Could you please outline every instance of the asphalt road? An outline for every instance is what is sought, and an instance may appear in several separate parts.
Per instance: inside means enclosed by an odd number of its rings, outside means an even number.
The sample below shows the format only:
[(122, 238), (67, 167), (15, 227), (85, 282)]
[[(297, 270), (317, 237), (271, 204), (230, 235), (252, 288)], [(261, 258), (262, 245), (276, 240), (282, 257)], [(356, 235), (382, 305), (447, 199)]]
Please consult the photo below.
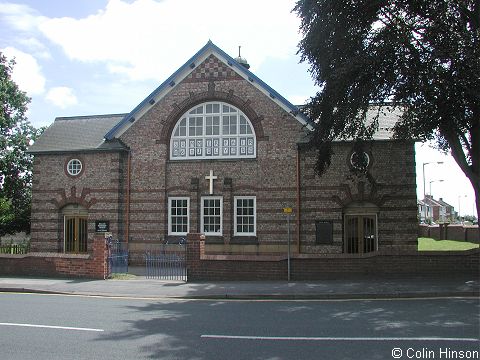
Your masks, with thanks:
[(164, 301), (48, 295), (16, 294), (0, 294), (0, 359), (257, 359), (411, 359), (455, 359), (461, 351), (465, 358), (479, 359), (480, 317), (480, 299), (374, 300), (332, 301)]

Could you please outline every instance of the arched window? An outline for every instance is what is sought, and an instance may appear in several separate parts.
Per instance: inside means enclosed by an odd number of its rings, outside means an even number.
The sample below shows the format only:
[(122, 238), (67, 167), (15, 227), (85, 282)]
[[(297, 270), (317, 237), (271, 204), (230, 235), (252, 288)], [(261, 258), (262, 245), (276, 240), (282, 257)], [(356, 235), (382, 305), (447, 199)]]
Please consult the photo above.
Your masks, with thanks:
[(221, 102), (208, 102), (196, 106), (185, 113), (176, 124), (173, 130), (170, 142), (170, 159), (175, 160), (208, 159), (243, 158), (256, 158), (256, 142), (254, 130), (251, 123), (244, 113), (235, 107), (229, 104)]

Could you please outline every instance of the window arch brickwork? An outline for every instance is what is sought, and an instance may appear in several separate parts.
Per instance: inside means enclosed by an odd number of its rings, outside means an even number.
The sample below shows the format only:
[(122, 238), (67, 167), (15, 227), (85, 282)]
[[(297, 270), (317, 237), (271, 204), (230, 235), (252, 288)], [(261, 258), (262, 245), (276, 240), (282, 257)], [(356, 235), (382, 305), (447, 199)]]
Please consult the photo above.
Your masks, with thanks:
[(169, 145), (171, 136), (176, 125), (181, 116), (189, 110), (197, 105), (208, 102), (224, 102), (237, 108), (244, 113), (252, 125), (258, 142), (267, 139), (264, 135), (263, 125), (262, 127), (263, 116), (259, 116), (253, 109), (250, 104), (250, 100), (245, 100), (235, 95), (233, 89), (228, 92), (216, 91), (214, 82), (210, 82), (208, 91), (199, 93), (191, 92), (189, 97), (188, 97), (180, 103), (174, 103), (172, 111), (165, 122), (166, 126), (166, 131), (162, 131), (158, 143)]

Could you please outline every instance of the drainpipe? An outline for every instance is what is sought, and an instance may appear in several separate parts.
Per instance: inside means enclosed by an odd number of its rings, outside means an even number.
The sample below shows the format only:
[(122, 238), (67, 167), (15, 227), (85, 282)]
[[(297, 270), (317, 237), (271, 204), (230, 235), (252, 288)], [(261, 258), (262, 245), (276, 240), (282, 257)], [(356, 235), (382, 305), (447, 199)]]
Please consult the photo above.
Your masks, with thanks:
[(297, 144), (296, 165), (296, 205), (297, 209), (296, 214), (296, 228), (297, 252), (299, 255), (300, 251), (300, 150)]
[(125, 234), (126, 238), (125, 241), (128, 249), (129, 235), (130, 213), (130, 198), (131, 176), (131, 151), (129, 148), (127, 158), (127, 182), (126, 187), (127, 185), (126, 192), (126, 209), (125, 230)]

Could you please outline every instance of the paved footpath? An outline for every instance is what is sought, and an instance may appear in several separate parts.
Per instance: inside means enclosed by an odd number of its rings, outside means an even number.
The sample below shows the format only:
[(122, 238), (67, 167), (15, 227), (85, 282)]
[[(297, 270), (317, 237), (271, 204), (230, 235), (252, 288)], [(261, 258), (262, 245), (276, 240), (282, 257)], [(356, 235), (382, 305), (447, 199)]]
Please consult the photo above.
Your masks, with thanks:
[(425, 277), (403, 277), (399, 278), (366, 276), (362, 277), (299, 282), (283, 282), (279, 281), (271, 282), (260, 281), (252, 282), (178, 282), (146, 279), (140, 276), (130, 280), (92, 280), (0, 277), (0, 292), (32, 292), (100, 296), (112, 296), (142, 298), (229, 299), (361, 299), (429, 297), (480, 297), (480, 281), (479, 276), (470, 275), (450, 277), (440, 275)]

